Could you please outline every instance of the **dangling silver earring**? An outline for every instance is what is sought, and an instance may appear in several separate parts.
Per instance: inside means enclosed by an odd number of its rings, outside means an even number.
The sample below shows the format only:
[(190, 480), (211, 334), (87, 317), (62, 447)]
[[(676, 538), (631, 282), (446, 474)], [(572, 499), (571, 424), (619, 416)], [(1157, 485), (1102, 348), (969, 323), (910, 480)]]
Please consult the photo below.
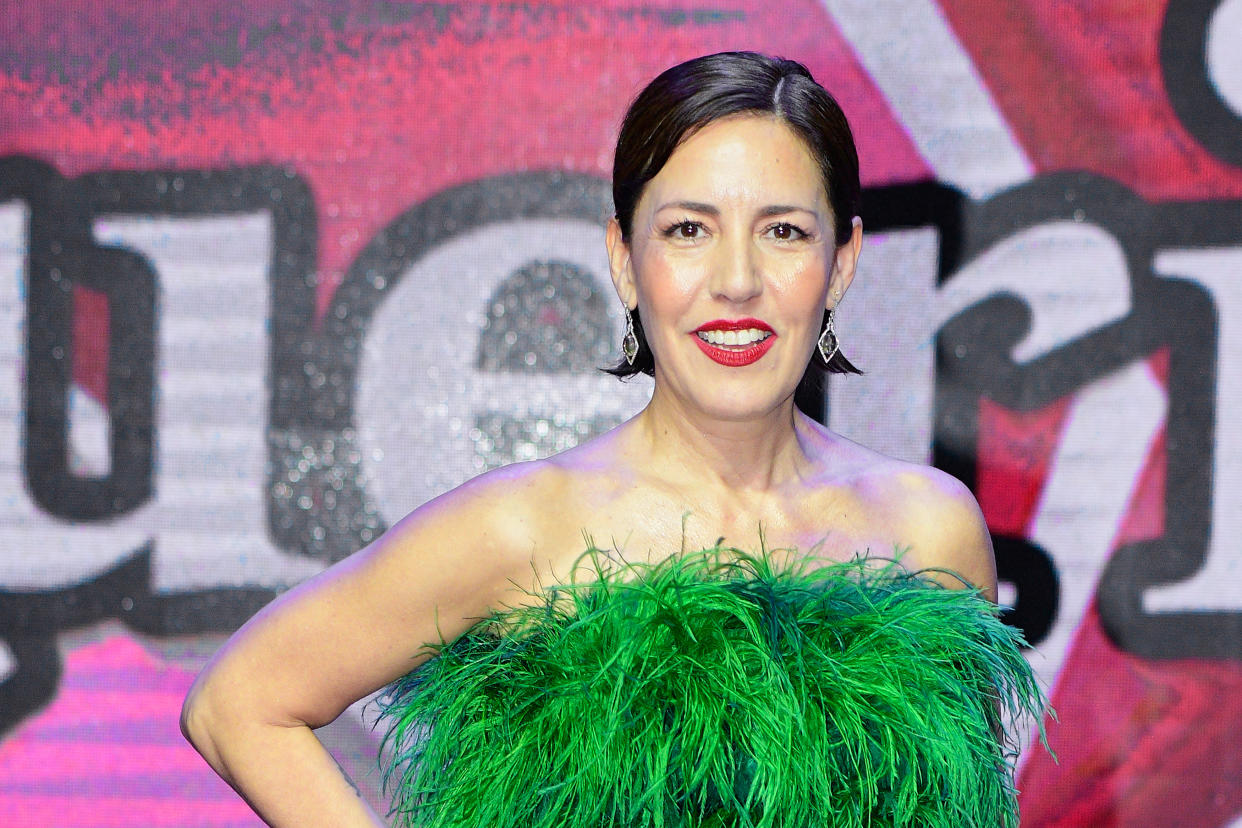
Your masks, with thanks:
[(626, 327), (622, 342), (622, 351), (628, 365), (633, 366), (639, 350), (639, 344), (634, 327), (631, 312), (627, 305), (623, 305), (626, 322)]
[(826, 366), (839, 350), (839, 341), (835, 331), (834, 317), (835, 309), (831, 308), (827, 310), (827, 317), (824, 329), (818, 341), (818, 351)]

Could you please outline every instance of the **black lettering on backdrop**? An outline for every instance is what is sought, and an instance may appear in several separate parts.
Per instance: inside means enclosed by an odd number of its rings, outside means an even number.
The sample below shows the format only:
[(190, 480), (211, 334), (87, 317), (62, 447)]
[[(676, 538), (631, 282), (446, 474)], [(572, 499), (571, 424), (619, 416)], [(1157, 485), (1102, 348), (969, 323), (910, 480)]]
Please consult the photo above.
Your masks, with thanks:
[[(531, 172), (483, 179), (449, 188), (408, 209), (379, 232), (355, 259), (335, 292), (317, 333), (285, 364), (293, 375), (278, 373), (272, 409), (279, 422), (273, 427), (286, 430), (304, 445), (341, 447), (353, 445), (356, 425), (354, 408), (361, 347), (372, 319), (385, 300), (422, 258), (462, 233), (478, 231), (490, 224), (525, 219), (594, 220), (603, 225), (611, 203), (607, 182), (601, 178), (566, 172)], [(367, 507), (365, 494), (357, 487), (353, 471), (341, 460), (342, 451), (322, 452), (327, 461), (315, 473), (347, 481), (334, 500), (357, 510), (358, 518), (347, 525), (324, 519), (312, 510), (295, 510), (292, 521), (272, 521), (272, 528), (284, 548), (299, 548), (330, 561), (342, 559), (385, 529), (376, 509)], [(313, 540), (317, 527), (320, 541)]]
[[(905, 229), (933, 227), (938, 235), (937, 282), (943, 285), (961, 265), (966, 235), (966, 198), (957, 189), (935, 182), (914, 183), (864, 189), (862, 210), (868, 232), (881, 233)], [(1028, 644), (1035, 645), (1044, 638), (1053, 625), (1059, 604), (1059, 587), (1056, 570), (1046, 552), (1031, 542), (993, 534), (993, 541), (999, 579), (1011, 585), (1015, 592), (1013, 606), (1004, 613), (1004, 620), (1023, 631)], [(937, 399), (964, 396), (957, 410), (937, 419), (937, 423), (952, 422), (957, 428), (936, 429), (933, 436), (933, 464), (956, 477), (977, 493), (978, 395), (967, 389), (953, 389), (953, 377), (947, 377), (938, 371), (935, 381)]]
[(535, 172), (500, 176), (471, 182), (443, 191), (406, 211), (378, 233), (354, 261), (334, 296), (315, 344), (313, 358), (297, 368), (307, 374), (323, 374), (329, 379), (316, 388), (292, 383), (283, 384), (273, 410), (287, 411), (288, 423), (312, 429), (338, 430), (353, 427), (353, 400), (361, 339), (386, 293), (394, 288), (412, 265), (436, 247), (463, 232), (474, 231), (486, 224), (527, 218), (607, 220), (611, 202), (607, 182), (601, 178), (566, 172)]
[(1166, 90), (1171, 104), (1183, 126), (1211, 153), (1227, 163), (1242, 167), (1242, 118), (1222, 98), (1210, 75), (1207, 47), (1209, 30), (1213, 15), (1223, 3), (1219, 0), (1169, 0), (1160, 35), (1160, 62)]
[[(25, 438), (25, 477), (33, 498), (50, 514), (76, 521), (111, 519), (131, 511), (149, 498), (152, 487), (154, 393), (155, 275), (147, 260), (131, 251), (100, 246), (91, 237), (92, 209), (81, 197), (81, 187), (41, 165), (16, 161), (0, 169), (0, 180), (26, 201), (30, 212), (26, 337)], [(68, 403), (73, 361), (73, 287), (87, 287), (106, 296), (110, 329), (107, 378), (111, 462), (108, 475), (101, 477), (83, 477), (71, 473), (68, 466)]]
[[(104, 215), (214, 215), (265, 210), (273, 217), (269, 431), (311, 439), (353, 427), (358, 345), (386, 292), (428, 251), (468, 228), (521, 218), (605, 218), (609, 205), (604, 180), (558, 172), (504, 176), (458, 186), (411, 208), (376, 236), (353, 263), (318, 331), (314, 330), (316, 215), (309, 188), (296, 175), (266, 166), (223, 171), (109, 172), (67, 180), (30, 158), (0, 160), (0, 200), (20, 199), (31, 205), (31, 326), (28, 416), (35, 424), (38, 446), (27, 460), (31, 488), (50, 512), (77, 520), (118, 519), (150, 497), (156, 327), (157, 276), (150, 262), (133, 251), (99, 246), (90, 237), (91, 220)], [(868, 189), (863, 195), (869, 230), (934, 227), (940, 235), (940, 282), (947, 284), (962, 265), (1006, 236), (1051, 220), (1088, 221), (1107, 229), (1124, 247), (1133, 283), (1132, 313), (1028, 363), (1014, 364), (1011, 350), (1029, 323), (1029, 309), (1018, 299), (999, 295), (974, 304), (946, 323), (938, 337), (934, 462), (974, 488), (979, 404), (984, 397), (1017, 412), (1040, 408), (1129, 363), (1167, 348), (1171, 361), (1165, 537), (1119, 551), (1100, 587), (1101, 616), (1117, 644), (1142, 655), (1237, 657), (1242, 641), (1236, 612), (1144, 616), (1139, 599), (1145, 586), (1179, 580), (1201, 566), (1210, 515), (1213, 409), (1216, 363), (1215, 317), (1210, 297), (1190, 283), (1155, 278), (1150, 265), (1156, 246), (1238, 244), (1242, 229), (1238, 203), (1148, 205), (1114, 182), (1086, 175), (1054, 175), (1032, 181), (982, 203), (970, 203), (953, 189), (932, 183)], [(273, 596), (271, 589), (226, 586), (183, 593), (156, 593), (152, 589), (150, 545), (95, 579), (51, 592), (0, 591), (0, 635), (14, 655), (17, 669), (0, 687), (0, 732), (50, 699), (59, 678), (56, 631), (112, 617), (144, 632), (163, 635), (233, 630)], [(89, 286), (107, 296), (111, 320), (109, 413), (113, 420), (111, 474), (100, 480), (78, 482), (44, 452), (64, 452), (64, 414), (71, 316), (61, 284)], [(1030, 542), (997, 537), (999, 573), (1019, 589), (1011, 620), (1038, 642), (1056, 616), (1058, 589), (1048, 555)], [(268, 496), (270, 530), (279, 547), (312, 556), (342, 557), (365, 539), (351, 531), (333, 540), (325, 553), (311, 546), (304, 527), (280, 522), (275, 497)], [(268, 442), (274, 469), (285, 459), (289, 444), (274, 438)]]
[[(316, 252), (316, 215), (308, 186), (292, 172), (267, 166), (213, 171), (103, 172), (66, 180), (46, 164), (24, 157), (0, 158), (0, 202), (18, 200), (28, 205), (30, 217), (25, 412), (25, 473), (32, 496), (48, 513), (81, 522), (121, 519), (151, 497), (154, 408), (157, 274), (148, 260), (134, 251), (95, 244), (90, 233), (93, 220), (106, 215), (175, 216), (214, 215), (265, 210), (271, 215), (274, 232), (271, 268), (272, 316), (270, 393), (297, 373), (287, 363), (297, 359), (313, 319)], [(152, 586), (152, 547), (148, 544), (108, 571), (88, 581), (55, 590), (0, 589), (0, 636), (12, 654), (14, 669), (0, 686), (0, 735), (52, 698), (62, 669), (55, 639), (57, 632), (114, 617), (139, 632), (168, 635), (232, 631), (275, 595), (271, 588), (226, 586), (178, 593), (156, 592)], [(109, 317), (108, 392), (111, 472), (103, 478), (75, 477), (66, 462), (66, 398), (71, 380), (72, 286), (84, 286), (107, 296)], [(49, 550), (31, 549), (32, 565)]]
[(1017, 412), (1039, 409), (1126, 365), (1165, 349), (1169, 355), (1165, 535), (1158, 540), (1121, 549), (1111, 559), (1099, 586), (1098, 604), (1102, 622), (1117, 646), (1149, 658), (1242, 657), (1242, 616), (1233, 612), (1145, 613), (1140, 600), (1149, 586), (1180, 581), (1203, 566), (1210, 526), (1215, 391), (1218, 347), (1216, 310), (1206, 291), (1188, 282), (1158, 278), (1152, 267), (1155, 252), (1163, 247), (1235, 244), (1242, 240), (1242, 216), (1237, 203), (1149, 204), (1115, 182), (1085, 173), (1045, 176), (968, 207), (966, 225), (969, 229), (964, 258), (966, 262), (1006, 236), (1051, 220), (1086, 222), (1102, 227), (1122, 245), (1131, 279), (1132, 309), (1127, 316), (1024, 364), (1014, 363), (1011, 352), (1030, 326), (1030, 309), (1016, 297), (1000, 296), (975, 304), (944, 324), (938, 341), (936, 464), (960, 468), (955, 448), (976, 446), (978, 401), (983, 396)]
[(1016, 593), (1012, 605), (1003, 610), (1001, 617), (1004, 622), (1022, 631), (1027, 647), (1034, 647), (1044, 640), (1052, 628), (1058, 614), (1060, 601), (1060, 585), (1056, 568), (1047, 551), (1029, 539), (993, 534), (998, 580), (1015, 585)]
[[(1168, 392), (1167, 463), (1163, 537), (1120, 547), (1110, 559), (1098, 592), (1098, 607), (1105, 629), (1118, 646), (1138, 656), (1157, 659), (1212, 658), (1242, 660), (1242, 613), (1234, 611), (1147, 612), (1142, 595), (1151, 587), (1183, 581), (1203, 569), (1209, 549), (1213, 498), (1225, 496), (1228, 481), (1213, 479), (1218, 378), (1224, 370), (1237, 370), (1236, 365), (1222, 365), (1218, 309), (1200, 286), (1182, 280), (1160, 279), (1161, 288), (1143, 297), (1154, 317), (1150, 323), (1155, 342), (1163, 341), (1170, 354)], [(1131, 225), (1128, 234), (1143, 256), (1149, 256), (1154, 248), (1222, 248), (1242, 245), (1242, 201), (1148, 204), (1145, 225)], [(1235, 548), (1217, 553), (1238, 555)]]

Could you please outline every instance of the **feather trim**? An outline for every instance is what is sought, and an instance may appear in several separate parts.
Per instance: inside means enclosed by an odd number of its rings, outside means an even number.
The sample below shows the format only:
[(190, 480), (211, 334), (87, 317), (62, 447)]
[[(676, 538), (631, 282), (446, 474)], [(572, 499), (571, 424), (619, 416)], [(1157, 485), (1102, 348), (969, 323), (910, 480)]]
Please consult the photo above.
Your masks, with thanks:
[(1020, 634), (1000, 622), (996, 608), (973, 591), (946, 589), (893, 563), (880, 567), (866, 560), (824, 566), (809, 559), (777, 566), (771, 557), (718, 548), (607, 572), (599, 550), (589, 550), (593, 580), (545, 589), (533, 605), (497, 611), (389, 688), (379, 701), (394, 759), (384, 774), (399, 824), (449, 828), (469, 826), (703, 828), (935, 826), (1017, 826), (1011, 751), (1001, 737), (1008, 717), (1040, 714), (1045, 702), (1020, 649)]

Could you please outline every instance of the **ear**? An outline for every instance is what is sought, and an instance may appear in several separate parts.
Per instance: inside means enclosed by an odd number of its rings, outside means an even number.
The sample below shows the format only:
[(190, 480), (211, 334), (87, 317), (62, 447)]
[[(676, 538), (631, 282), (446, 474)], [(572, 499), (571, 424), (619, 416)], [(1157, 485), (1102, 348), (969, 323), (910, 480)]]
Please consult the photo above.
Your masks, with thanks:
[(850, 238), (836, 249), (834, 262), (829, 284), (829, 294), (826, 306), (829, 310), (840, 302), (853, 280), (862, 246), (862, 222), (860, 217), (856, 216), (852, 218), (852, 230)]
[(611, 277), (618, 296), (627, 308), (634, 309), (637, 305), (637, 294), (629, 245), (623, 238), (618, 220), (613, 216), (608, 221), (606, 229), (606, 241)]

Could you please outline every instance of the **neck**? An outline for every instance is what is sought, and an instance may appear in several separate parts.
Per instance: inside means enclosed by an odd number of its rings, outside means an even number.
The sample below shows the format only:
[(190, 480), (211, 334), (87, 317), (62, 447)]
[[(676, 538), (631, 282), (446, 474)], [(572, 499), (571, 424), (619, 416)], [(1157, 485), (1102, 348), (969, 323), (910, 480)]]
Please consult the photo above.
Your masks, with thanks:
[(646, 443), (652, 468), (673, 477), (693, 477), (699, 485), (720, 484), (734, 491), (764, 492), (804, 473), (807, 459), (799, 439), (797, 423), (801, 416), (796, 411), (791, 397), (773, 409), (740, 419), (721, 419), (688, 408), (671, 394), (661, 394), (658, 385), (650, 403), (636, 419), (639, 431)]

